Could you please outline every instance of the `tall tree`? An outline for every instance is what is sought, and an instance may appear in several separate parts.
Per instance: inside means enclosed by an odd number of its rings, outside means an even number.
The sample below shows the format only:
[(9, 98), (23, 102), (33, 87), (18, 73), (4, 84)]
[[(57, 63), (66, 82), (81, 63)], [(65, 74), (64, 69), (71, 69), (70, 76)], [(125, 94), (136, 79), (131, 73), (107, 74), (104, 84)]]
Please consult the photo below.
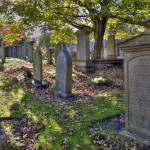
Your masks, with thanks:
[[(109, 21), (109, 25), (113, 26), (113, 21), (111, 24), (110, 19), (115, 19), (122, 23), (124, 22), (132, 24), (137, 24), (143, 19), (149, 17), (150, 0), (64, 0), (66, 1), (60, 0), (22, 0), (14, 0), (11, 7), (10, 11), (17, 13), (17, 15), (22, 16), (22, 21), (26, 24), (30, 26), (34, 24), (37, 25), (49, 26), (52, 27), (51, 29), (57, 28), (58, 26), (62, 25), (62, 23), (66, 24), (66, 23), (76, 28), (80, 29), (84, 29), (91, 30), (94, 34), (94, 39), (95, 43), (94, 48), (94, 53), (93, 55), (94, 59), (99, 59), (100, 57), (103, 37), (108, 23)], [(4, 0), (6, 1), (11, 2), (11, 0)]]

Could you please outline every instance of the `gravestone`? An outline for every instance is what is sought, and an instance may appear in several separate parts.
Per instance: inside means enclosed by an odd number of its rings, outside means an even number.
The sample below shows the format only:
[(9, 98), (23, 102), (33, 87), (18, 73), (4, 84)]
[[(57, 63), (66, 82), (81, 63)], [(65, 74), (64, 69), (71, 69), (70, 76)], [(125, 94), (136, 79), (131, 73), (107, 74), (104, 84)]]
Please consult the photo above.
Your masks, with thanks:
[(33, 43), (31, 41), (28, 45), (28, 58), (31, 63), (33, 62)]
[(22, 55), (22, 59), (26, 60), (27, 53), (26, 50), (27, 45), (25, 39), (23, 42)]
[(71, 92), (72, 78), (72, 62), (71, 57), (68, 51), (66, 50), (62, 50), (59, 54), (57, 58), (56, 65), (56, 87), (55, 85), (56, 92), (57, 92), (62, 96), (66, 98), (67, 97), (73, 96)]
[(2, 63), (5, 63), (6, 55), (5, 46), (5, 42), (4, 44), (3, 39), (1, 43), (2, 55)]
[(17, 54), (18, 58), (21, 58), (21, 46), (19, 44)]
[(145, 21), (144, 21), (140, 24), (143, 25), (147, 27), (146, 31), (140, 35), (134, 38), (128, 40), (122, 43), (118, 46), (120, 49), (124, 51), (124, 60), (125, 90), (126, 105), (125, 118), (125, 122), (126, 132), (123, 133), (128, 136), (135, 137), (136, 139), (146, 143), (150, 144), (150, 18)]
[(53, 64), (52, 61), (52, 49), (50, 48), (47, 49), (47, 54), (48, 64)]
[(33, 77), (34, 79), (33, 84), (37, 86), (41, 86), (42, 84), (42, 56), (40, 52), (36, 50), (34, 53), (33, 62)]
[(17, 46), (14, 46), (14, 57), (17, 58)]
[(75, 34), (77, 37), (77, 59), (75, 67), (76, 70), (87, 73), (88, 72), (93, 72), (94, 70), (92, 62), (90, 59), (90, 50), (89, 39), (89, 35), (91, 32), (91, 31), (83, 29), (78, 30)]
[(108, 49), (107, 58), (105, 59), (110, 60), (114, 60), (118, 57), (116, 57), (115, 46), (115, 35), (111, 35), (109, 36), (108, 37)]

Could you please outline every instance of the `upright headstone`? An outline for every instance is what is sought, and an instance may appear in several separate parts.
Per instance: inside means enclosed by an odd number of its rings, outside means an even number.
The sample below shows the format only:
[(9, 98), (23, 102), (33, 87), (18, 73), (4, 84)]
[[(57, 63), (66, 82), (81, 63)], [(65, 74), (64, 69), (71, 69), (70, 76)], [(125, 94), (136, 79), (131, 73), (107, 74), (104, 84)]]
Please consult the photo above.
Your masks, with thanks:
[(23, 44), (22, 55), (22, 59), (26, 60), (26, 55), (27, 57), (26, 50), (27, 45), (25, 40), (24, 39)]
[(11, 47), (9, 47), (8, 52), (8, 57), (11, 57)]
[(2, 63), (5, 63), (6, 54), (5, 47), (5, 42), (4, 44), (3, 39), (1, 43), (2, 53)]
[(31, 41), (28, 45), (28, 58), (30, 62), (33, 62), (33, 43)]
[(23, 60), (23, 46), (20, 47), (21, 53), (21, 57)]
[(47, 54), (48, 64), (53, 64), (52, 61), (52, 49), (50, 48), (47, 49)]
[(41, 86), (42, 84), (42, 56), (40, 52), (36, 50), (34, 53), (33, 62), (33, 77), (34, 79), (33, 84), (36, 86)]
[(126, 105), (125, 118), (125, 125), (127, 132), (125, 132), (126, 135), (130, 135), (134, 136), (137, 140), (141, 140), (143, 142), (147, 142), (147, 144), (150, 144), (150, 17), (146, 22), (142, 22), (141, 25), (143, 25), (147, 27), (148, 28), (145, 32), (138, 36), (134, 38), (128, 40), (122, 43), (118, 46), (120, 49), (124, 51), (124, 60), (125, 90)]
[(107, 58), (105, 59), (110, 60), (116, 60), (117, 56), (116, 58), (115, 45), (115, 35), (111, 35), (109, 36), (108, 37), (108, 49)]
[(17, 53), (18, 58), (21, 58), (21, 46), (19, 44), (18, 48)]
[(17, 50), (18, 50), (16, 45), (15, 47), (14, 45), (14, 57), (17, 58)]
[(64, 97), (68, 97), (73, 96), (71, 92), (72, 78), (72, 62), (71, 57), (68, 51), (66, 50), (62, 50), (59, 54), (57, 58), (56, 65), (56, 87), (55, 87), (57, 92)]
[(94, 70), (92, 62), (90, 59), (90, 49), (89, 40), (89, 36), (91, 32), (91, 31), (85, 29), (82, 29), (78, 30), (75, 34), (77, 37), (77, 58), (76, 65), (75, 69), (79, 71), (85, 72), (85, 73), (89, 72), (93, 72)]

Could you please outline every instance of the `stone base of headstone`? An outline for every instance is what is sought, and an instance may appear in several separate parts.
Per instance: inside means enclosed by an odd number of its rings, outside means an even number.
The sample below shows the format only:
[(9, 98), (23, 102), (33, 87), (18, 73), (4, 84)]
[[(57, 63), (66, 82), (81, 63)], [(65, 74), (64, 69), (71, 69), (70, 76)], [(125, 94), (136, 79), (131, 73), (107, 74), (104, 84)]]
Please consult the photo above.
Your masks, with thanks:
[(37, 88), (48, 88), (50, 86), (44, 82), (40, 83), (38, 83), (33, 80), (32, 81), (33, 86), (35, 86)]
[(139, 133), (134, 133), (131, 131), (130, 131), (125, 130), (120, 133), (120, 134), (131, 139), (138, 141), (142, 144), (150, 145), (150, 137), (147, 137), (145, 133), (145, 137), (143, 137), (143, 132), (142, 135), (139, 131)]
[(83, 61), (79, 60), (81, 61), (78, 60), (75, 65), (75, 70), (80, 71), (86, 73), (90, 72), (94, 72), (94, 69), (92, 61), (90, 60), (84, 61), (86, 60)]
[(71, 93), (65, 93), (56, 89), (55, 88), (55, 92), (62, 96), (62, 97), (66, 98), (70, 97), (74, 97), (75, 96)]

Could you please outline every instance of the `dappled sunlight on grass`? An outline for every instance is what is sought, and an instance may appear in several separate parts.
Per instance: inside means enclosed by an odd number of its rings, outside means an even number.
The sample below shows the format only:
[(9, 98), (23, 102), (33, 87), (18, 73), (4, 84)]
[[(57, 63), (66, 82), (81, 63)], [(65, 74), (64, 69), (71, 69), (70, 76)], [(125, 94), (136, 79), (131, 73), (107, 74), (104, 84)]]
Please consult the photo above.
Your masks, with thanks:
[[(121, 100), (123, 99), (123, 94), (118, 95), (114, 93), (102, 93), (95, 97), (96, 100), (92, 103), (82, 102), (75, 103), (71, 105), (67, 105), (63, 108), (54, 106), (51, 104), (51, 100), (47, 100), (45, 104), (43, 101), (43, 103), (34, 98), (32, 95), (26, 92), (22, 89), (16, 86), (11, 84), (9, 81), (5, 82), (5, 79), (3, 79), (0, 83), (1, 87), (0, 91), (8, 91), (7, 95), (13, 93), (13, 96), (6, 99), (1, 99), (0, 104), (2, 101), (5, 108), (6, 109), (0, 110), (1, 115), (0, 117), (9, 117), (13, 118), (17, 117), (21, 118), (25, 118), (29, 121), (35, 121), (35, 130), (39, 135), (39, 136), (36, 142), (36, 149), (41, 149), (45, 148), (50, 149), (55, 149), (59, 150), (63, 149), (62, 140), (66, 138), (69, 142), (69, 149), (75, 149), (76, 145), (80, 145), (82, 149), (94, 149), (94, 145), (91, 141), (91, 139), (88, 135), (88, 127), (91, 123), (111, 117), (121, 113), (124, 111), (124, 104)], [(51, 138), (54, 138), (54, 140), (50, 141)], [(61, 100), (57, 102), (61, 104)], [(2, 84), (3, 80), (5, 83), (5, 84)], [(5, 87), (7, 83), (9, 86)]]

